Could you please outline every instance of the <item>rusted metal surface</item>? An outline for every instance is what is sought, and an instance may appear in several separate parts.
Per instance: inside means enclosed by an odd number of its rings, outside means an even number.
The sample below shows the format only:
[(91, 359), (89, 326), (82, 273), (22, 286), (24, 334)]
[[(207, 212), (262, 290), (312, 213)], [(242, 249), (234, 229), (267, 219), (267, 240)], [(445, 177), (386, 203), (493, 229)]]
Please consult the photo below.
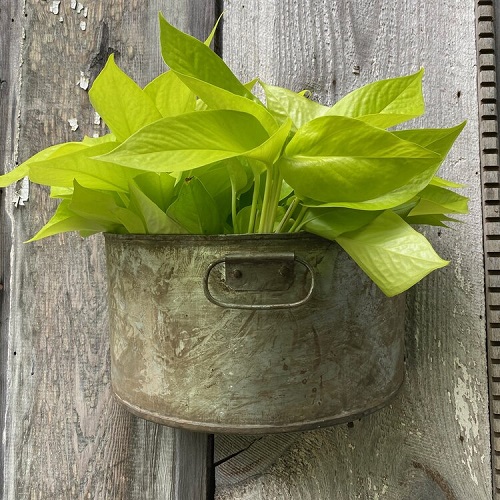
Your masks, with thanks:
[[(111, 335), (112, 382), (116, 397), (134, 413), (159, 423), (200, 431), (232, 433), (261, 433), (311, 429), (356, 418), (385, 405), (399, 389), (403, 378), (404, 297), (387, 299), (336, 244), (309, 235), (187, 236), (132, 236), (106, 235)], [(255, 252), (272, 255), (292, 251), (314, 271), (312, 297), (301, 306), (266, 310), (233, 309), (216, 305), (205, 296), (203, 283), (208, 269), (218, 259)], [(309, 268), (294, 263), (294, 282), (288, 289), (257, 292), (228, 288), (223, 269), (209, 273), (209, 286), (213, 294), (230, 303), (266, 304), (294, 302), (312, 288)]]

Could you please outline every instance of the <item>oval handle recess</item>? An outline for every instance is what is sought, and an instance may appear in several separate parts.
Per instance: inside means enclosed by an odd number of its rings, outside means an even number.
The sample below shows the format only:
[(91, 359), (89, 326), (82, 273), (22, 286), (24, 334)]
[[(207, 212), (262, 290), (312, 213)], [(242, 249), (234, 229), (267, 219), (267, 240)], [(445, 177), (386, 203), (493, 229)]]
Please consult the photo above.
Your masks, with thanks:
[[(314, 289), (315, 283), (314, 271), (308, 262), (291, 252), (269, 254), (231, 254), (216, 260), (209, 265), (205, 273), (203, 282), (204, 292), (208, 300), (214, 304), (223, 308), (258, 310), (284, 309), (298, 307), (306, 303), (310, 298)], [(224, 264), (226, 285), (234, 291), (251, 292), (279, 291), (289, 289), (294, 282), (294, 269), (295, 263), (302, 265), (310, 275), (311, 282), (307, 294), (299, 300), (291, 302), (265, 304), (251, 304), (226, 302), (215, 297), (210, 291), (209, 282), (210, 273), (217, 265)]]

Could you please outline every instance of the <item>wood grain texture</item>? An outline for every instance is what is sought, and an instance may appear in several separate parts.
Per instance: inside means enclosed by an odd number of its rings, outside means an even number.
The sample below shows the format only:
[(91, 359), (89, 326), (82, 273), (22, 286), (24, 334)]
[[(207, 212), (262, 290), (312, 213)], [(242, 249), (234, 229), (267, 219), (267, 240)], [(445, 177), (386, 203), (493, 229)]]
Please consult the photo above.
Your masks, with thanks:
[[(0, 31), (2, 35), (2, 42), (0, 46), (0, 159), (1, 163), (0, 172), (8, 165), (14, 165), (16, 155), (15, 146), (16, 137), (14, 132), (17, 127), (19, 105), (17, 96), (19, 92), (20, 48), (16, 41), (21, 39), (21, 26), (19, 22), (19, 4), (15, 2), (0, 8)], [(9, 280), (9, 259), (11, 243), (11, 234), (9, 221), (5, 215), (6, 198), (3, 192), (0, 188), (0, 366), (6, 366), (8, 354), (8, 342), (6, 325), (9, 317), (9, 303), (6, 285)], [(0, 368), (0, 408), (5, 408), (7, 393), (7, 372)], [(0, 448), (0, 470), (4, 470), (4, 450)], [(2, 418), (0, 422), (0, 431), (4, 436), (5, 426), (5, 419), (2, 411)], [(4, 483), (0, 480), (0, 498), (4, 498)]]
[(451, 126), (467, 118), (468, 124), (442, 168), (442, 175), (467, 185), (471, 214), (454, 231), (426, 230), (426, 234), (443, 257), (451, 260), (450, 266), (434, 273), (411, 291), (407, 303), (407, 339), (406, 382), (400, 397), (389, 407), (352, 425), (301, 434), (278, 461), (265, 474), (251, 478), (260, 471), (257, 456), (253, 456), (251, 468), (238, 455), (223, 464), (247, 482), (231, 486), (223, 476), (217, 494), (218, 500), (326, 499), (431, 499), (482, 500), (491, 498), (491, 479), (484, 311), (485, 307), (481, 207), (481, 185), (479, 176), (478, 119), (474, 4), (464, 2), (374, 1), (328, 2), (324, 1), (270, 2), (227, 0), (225, 4), (224, 41), (224, 58), (240, 77), (249, 79), (257, 75), (269, 83), (312, 90), (314, 97), (327, 105), (356, 87), (376, 79), (406, 74), (425, 66), (424, 90), (428, 111), (425, 117), (414, 122), (415, 126)]
[[(106, 499), (204, 499), (206, 495), (207, 438), (203, 435), (175, 431), (135, 418), (115, 403), (110, 391), (104, 254), (102, 238), (96, 237), (83, 241), (75, 235), (63, 235), (29, 245), (23, 244), (48, 218), (55, 207), (46, 190), (32, 185), (27, 206), (16, 208), (10, 204), (15, 188), (9, 188), (2, 197), (6, 206), (2, 216), (2, 242), (13, 240), (9, 248), (3, 248), (1, 262), (8, 262), (4, 294), (9, 305), (2, 309), (2, 344), (5, 348), (2, 360), (2, 379), (7, 391), (1, 409), (5, 425), (2, 475), (3, 499)], [(212, 2), (173, 3), (165, 1), (142, 2), (121, 0), (85, 2), (83, 9), (68, 2), (20, 0), (1, 7), (2, 37), (2, 58), (0, 79), (8, 81), (2, 86), (1, 145), (7, 170), (42, 148), (57, 142), (81, 139), (86, 134), (102, 133), (104, 129), (90, 108), (85, 88), (103, 66), (108, 54), (114, 50), (118, 64), (142, 84), (162, 70), (158, 46), (157, 14), (161, 9), (169, 19), (183, 29), (195, 33), (208, 33), (213, 23), (214, 9)], [(72, 132), (68, 119), (78, 120), (78, 129)], [(13, 28), (4, 30), (10, 21)]]

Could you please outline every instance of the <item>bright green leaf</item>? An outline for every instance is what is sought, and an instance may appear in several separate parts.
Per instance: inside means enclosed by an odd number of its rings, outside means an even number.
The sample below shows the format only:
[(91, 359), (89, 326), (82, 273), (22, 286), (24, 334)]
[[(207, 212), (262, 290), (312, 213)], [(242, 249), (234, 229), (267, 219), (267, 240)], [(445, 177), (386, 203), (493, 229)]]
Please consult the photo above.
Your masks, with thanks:
[(242, 208), (242, 209), (238, 211), (236, 218), (233, 222), (234, 228), (236, 228), (234, 232), (242, 233), (246, 233), (250, 224), (251, 208), (250, 206), (246, 206)]
[(268, 165), (273, 165), (278, 160), (289, 134), (292, 124), (291, 120), (286, 120), (280, 127), (270, 138), (252, 150), (245, 153), (244, 156), (250, 159), (254, 159), (262, 162)]
[(429, 185), (417, 195), (421, 199), (408, 215), (413, 216), (436, 214), (442, 214), (455, 213), (464, 214), (468, 213), (468, 198), (451, 191), (445, 188)]
[(41, 151), (34, 155), (17, 167), (3, 175), (0, 175), (0, 187), (6, 187), (28, 175), (29, 177), (30, 167), (33, 163), (44, 161), (48, 159), (66, 155), (78, 151), (85, 150), (87, 146), (79, 142), (70, 142), (66, 143), (63, 143), (51, 146)]
[(57, 234), (67, 232), (78, 231), (88, 236), (92, 234), (103, 232), (118, 232), (118, 225), (109, 222), (90, 219), (83, 217), (77, 215), (69, 209), (70, 200), (63, 200), (59, 205), (52, 217), (37, 234), (27, 242), (31, 242)]
[(223, 14), (224, 13), (221, 13), (218, 18), (212, 30), (207, 38), (204, 42), (204, 44), (209, 48), (214, 38), (219, 24), (222, 18)]
[(252, 115), (256, 117), (269, 134), (275, 132), (278, 127), (277, 122), (265, 107), (259, 102), (232, 93), (227, 90), (218, 87), (214, 85), (195, 78), (180, 74), (178, 76), (194, 93), (200, 97), (196, 107), (197, 110), (211, 109), (224, 109), (244, 112)]
[(196, 112), (163, 119), (143, 128), (109, 154), (100, 157), (99, 159), (128, 167), (157, 172), (173, 172), (186, 171), (232, 157), (239, 156), (263, 146), (263, 155), (266, 160), (272, 148), (266, 146), (269, 137), (258, 121), (250, 114), (227, 110), (213, 110)]
[(284, 181), (282, 181), (279, 199), (280, 201), (286, 198), (292, 194), (293, 190), (294, 189), (290, 186)]
[(373, 126), (387, 128), (419, 116), (424, 113), (425, 109), (422, 93), (422, 86), (423, 68), (416, 73), (408, 76), (377, 81), (364, 86), (350, 93), (336, 103), (327, 114), (345, 116), (359, 119)]
[[(208, 83), (232, 93), (252, 100), (257, 99), (245, 87), (232, 72), (221, 58), (214, 53), (211, 49), (197, 39), (178, 30), (166, 21), (160, 13), (160, 39), (163, 58), (167, 65), (178, 74)], [(199, 96), (205, 101), (204, 96)]]
[(166, 173), (146, 172), (135, 177), (134, 176), (133, 182), (141, 191), (145, 195), (163, 211), (165, 212), (172, 201), (174, 193), (175, 179), (170, 175)]
[(387, 296), (394, 296), (408, 289), (434, 270), (443, 267), (449, 263), (438, 256), (426, 238), (412, 228), (398, 216), (390, 211), (385, 211), (369, 224), (356, 231), (342, 234), (336, 240)]
[(89, 92), (89, 98), (94, 108), (103, 119), (106, 124), (120, 142), (124, 140), (142, 127), (163, 117), (162, 116), (149, 96), (129, 77), (116, 65), (112, 54), (109, 58), (104, 68), (96, 79)]
[(449, 226), (445, 222), (462, 222), (456, 219), (448, 217), (442, 214), (430, 214), (426, 215), (407, 217), (402, 217), (408, 224), (417, 225), (427, 225), (448, 228)]
[(67, 187), (52, 186), (50, 189), (50, 197), (56, 199), (69, 199), (72, 197), (73, 193), (73, 188)]
[(253, 178), (249, 179), (249, 174), (251, 174), (251, 171), (249, 167), (245, 167), (238, 159), (232, 159), (224, 162), (224, 166), (226, 167), (226, 175), (228, 174), (230, 179), (230, 183), (232, 187), (235, 191), (238, 194), (247, 190), (251, 187), (251, 183), (249, 186), (249, 180), (253, 182)]
[(185, 180), (181, 186), (177, 200), (173, 202), (167, 211), (167, 215), (173, 219), (190, 234), (220, 234), (223, 228), (218, 209), (216, 204), (201, 182), (196, 177), (192, 177)]
[[(176, 75), (211, 109), (229, 109), (245, 112), (256, 116), (270, 135), (277, 129), (277, 125), (273, 117), (245, 85), (240, 82), (227, 66), (223, 60), (204, 44), (198, 40), (178, 30), (171, 25), (160, 15), (160, 23), (162, 54), (165, 61)], [(203, 65), (197, 62), (203, 60)]]
[(107, 153), (117, 146), (117, 143), (110, 142), (91, 147), (69, 154), (34, 163), (30, 167), (30, 178), (33, 182), (50, 186), (67, 187), (72, 187), (74, 178), (83, 186), (94, 189), (118, 191), (128, 191), (128, 179), (138, 174), (136, 170), (130, 170), (118, 165), (108, 164), (96, 160), (91, 157)]
[(152, 99), (156, 107), (163, 117), (169, 117), (194, 111), (196, 107), (196, 96), (172, 71), (168, 71), (161, 74), (153, 80), (144, 88), (144, 92)]
[(429, 168), (418, 174), (401, 186), (390, 191), (376, 198), (372, 199), (355, 202), (319, 202), (315, 200), (304, 198), (302, 202), (304, 206), (317, 207), (344, 207), (359, 210), (383, 210), (391, 208), (394, 209), (399, 206), (412, 200), (429, 183), (429, 179), (432, 178), (433, 174), (439, 167), (439, 161), (434, 164), (430, 164)]
[[(327, 203), (335, 203), (341, 206), (355, 202), (369, 202), (396, 190), (398, 197), (391, 197), (389, 205), (395, 206), (407, 200), (426, 185), (435, 173), (441, 159), (439, 155), (414, 143), (402, 140), (390, 132), (374, 127), (355, 119), (337, 116), (319, 117), (308, 123), (297, 132), (286, 148), (284, 156), (280, 159), (279, 163), (284, 179), (300, 196)], [(414, 178), (420, 178), (416, 186), (411, 183)], [(381, 209), (380, 205), (375, 204), (369, 209)]]
[(80, 185), (75, 180), (73, 195), (69, 207), (72, 212), (77, 215), (92, 220), (124, 226), (127, 232), (134, 234), (144, 234), (146, 231), (141, 219), (135, 214), (126, 208), (121, 206), (117, 202), (117, 197), (115, 193), (109, 192), (105, 192), (92, 189), (88, 189)]
[(235, 159), (230, 160), (226, 160), (202, 167), (196, 170), (196, 176), (203, 185), (214, 201), (219, 211), (220, 215), (223, 220), (231, 213), (231, 180), (227, 166), (228, 162), (239, 162)]
[(130, 181), (130, 204), (128, 208), (140, 217), (145, 225), (146, 233), (151, 234), (182, 234), (187, 232), (173, 220), (150, 198), (144, 193), (134, 179)]
[(447, 188), (462, 188), (466, 187), (466, 185), (440, 178), (441, 177), (434, 176), (431, 181), (430, 184), (435, 186)]
[(259, 80), (259, 82), (265, 91), (267, 107), (280, 123), (284, 123), (287, 119), (291, 119), (293, 123), (293, 130), (297, 130), (306, 123), (313, 119), (326, 114), (330, 108), (319, 104), (299, 94), (282, 87), (268, 85)]
[(301, 222), (300, 228), (306, 231), (330, 240), (334, 240), (339, 236), (344, 233), (353, 231), (367, 225), (380, 215), (381, 211), (367, 211), (353, 210), (345, 208), (310, 208), (307, 212), (302, 223)]
[(417, 144), (440, 155), (443, 159), (448, 153), (458, 136), (465, 126), (467, 122), (464, 122), (454, 127), (434, 129), (415, 129), (396, 131), (393, 132), (394, 135), (400, 138)]
[(116, 136), (113, 134), (109, 133), (102, 136), (96, 137), (90, 137), (86, 136), (82, 139), (81, 144), (83, 144), (87, 146), (93, 146), (109, 142), (116, 142)]

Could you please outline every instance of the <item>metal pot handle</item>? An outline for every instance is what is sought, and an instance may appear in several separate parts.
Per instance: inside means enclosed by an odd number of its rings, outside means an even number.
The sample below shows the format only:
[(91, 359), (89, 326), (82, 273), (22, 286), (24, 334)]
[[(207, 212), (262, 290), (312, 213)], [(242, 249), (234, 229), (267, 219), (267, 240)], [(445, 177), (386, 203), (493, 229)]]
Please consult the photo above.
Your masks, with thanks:
[[(216, 305), (221, 307), (234, 309), (263, 310), (294, 308), (304, 305), (311, 297), (315, 284), (315, 277), (313, 269), (309, 263), (292, 252), (272, 254), (256, 254), (248, 255), (236, 254), (228, 255), (213, 262), (209, 265), (204, 275), (203, 286), (205, 295), (209, 301)], [(276, 265), (280, 264), (279, 272), (286, 290), (286, 282), (293, 283), (293, 272), (288, 264), (293, 264), (298, 263), (306, 268), (310, 275), (311, 282), (307, 294), (301, 299), (294, 302), (270, 304), (251, 304), (231, 303), (222, 301), (214, 297), (210, 291), (208, 282), (211, 271), (218, 265), (225, 264), (226, 268), (226, 282), (229, 275), (232, 276), (232, 281), (241, 277), (237, 264), (241, 265), (244, 263), (262, 264), (266, 262), (270, 262)], [(250, 288), (240, 287), (235, 290), (247, 291), (249, 290), (258, 291), (262, 290), (258, 288)], [(228, 273), (228, 265), (233, 267), (232, 271)]]

